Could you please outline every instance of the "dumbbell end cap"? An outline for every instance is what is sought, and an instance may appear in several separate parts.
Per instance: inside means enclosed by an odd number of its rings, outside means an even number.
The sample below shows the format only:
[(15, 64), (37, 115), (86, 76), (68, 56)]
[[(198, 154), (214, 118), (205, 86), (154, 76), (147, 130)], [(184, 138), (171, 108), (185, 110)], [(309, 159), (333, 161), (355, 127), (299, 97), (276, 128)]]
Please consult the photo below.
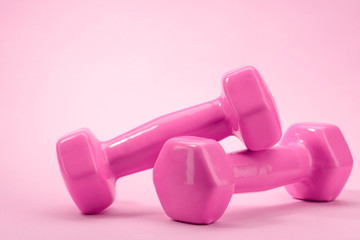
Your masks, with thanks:
[(217, 220), (223, 214), (234, 192), (234, 178), (231, 167), (228, 163), (226, 154), (218, 142), (213, 140), (196, 137), (188, 137), (184, 136), (171, 139), (165, 143), (155, 164), (153, 172), (153, 178), (157, 194), (165, 212), (170, 218), (178, 221), (196, 224), (209, 224)]
[(262, 150), (270, 148), (280, 140), (282, 133), (280, 123), (276, 106), (272, 96), (261, 76), (255, 68), (251, 66), (244, 66), (229, 72), (224, 75), (223, 80), (223, 92), (221, 96), (222, 103), (228, 120), (232, 127), (234, 134), (243, 140), (248, 149), (253, 150)]
[(58, 160), (62, 175), (68, 190), (73, 200), (82, 213), (87, 214), (99, 213), (113, 202), (115, 193), (114, 185), (114, 181), (109, 172), (104, 165), (104, 158), (100, 148), (100, 144), (99, 142), (89, 129), (84, 128), (63, 137), (57, 142), (57, 152)]
[(338, 127), (332, 124), (318, 123), (299, 123), (291, 126), (285, 134), (280, 144), (288, 145), (296, 143), (303, 146), (309, 152), (309, 162), (311, 171), (305, 180), (297, 183), (286, 186), (286, 189), (294, 198), (311, 201), (331, 201), (338, 197), (347, 181), (352, 169), (353, 163), (353, 159), (349, 148), (343, 135)]

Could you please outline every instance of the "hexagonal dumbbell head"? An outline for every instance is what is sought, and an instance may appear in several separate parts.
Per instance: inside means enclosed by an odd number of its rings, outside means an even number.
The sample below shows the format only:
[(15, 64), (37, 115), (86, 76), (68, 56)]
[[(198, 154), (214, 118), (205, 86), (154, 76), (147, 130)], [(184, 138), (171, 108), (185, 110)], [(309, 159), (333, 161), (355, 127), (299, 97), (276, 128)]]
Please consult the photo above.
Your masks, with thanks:
[(177, 137), (166, 142), (155, 164), (153, 174), (153, 178), (156, 188), (156, 190), (164, 210), (169, 217), (179, 221), (190, 222), (198, 224), (208, 224), (219, 218), (225, 210), (229, 202), (234, 191), (234, 178), (231, 167), (224, 161), (226, 154), (217, 141), (195, 137)]
[(100, 143), (89, 129), (81, 129), (74, 133), (70, 133), (59, 140), (57, 144), (57, 153), (61, 171), (66, 185), (74, 201), (79, 209), (84, 213), (97, 213), (109, 206), (114, 201), (115, 191), (115, 180), (107, 166), (104, 162), (104, 155), (100, 148)]
[(353, 163), (351, 153), (347, 144), (339, 128), (334, 125), (317, 123), (303, 123), (293, 125), (288, 129), (279, 145), (286, 145), (290, 146), (294, 144), (298, 144), (304, 146), (310, 154), (310, 159), (311, 169), (306, 179), (303, 181), (292, 184), (286, 186), (286, 189), (294, 198), (299, 199), (315, 201), (329, 201), (333, 200), (339, 195), (345, 184), (351, 172)]
[(255, 150), (261, 150), (266, 149), (272, 146), (280, 140), (281, 136), (281, 128), (274, 100), (258, 71), (253, 66), (247, 66), (225, 74), (223, 80), (223, 91), (220, 98), (226, 115), (230, 122), (232, 128), (233, 134), (240, 138), (244, 139), (244, 142), (248, 149)]

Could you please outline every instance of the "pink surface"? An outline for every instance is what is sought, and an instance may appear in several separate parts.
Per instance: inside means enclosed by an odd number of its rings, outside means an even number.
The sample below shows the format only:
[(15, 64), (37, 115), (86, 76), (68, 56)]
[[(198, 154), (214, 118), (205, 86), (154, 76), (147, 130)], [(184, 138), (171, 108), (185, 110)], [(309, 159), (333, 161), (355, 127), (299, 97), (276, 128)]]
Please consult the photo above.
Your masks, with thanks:
[[(282, 238), (301, 239), (305, 237), (335, 239), (360, 239), (360, 193), (359, 154), (360, 86), (360, 1), (243, 1), (183, 1), (175, 3), (164, 1), (139, 2), (135, 1), (0, 1), (0, 155), (1, 159), (0, 176), (1, 199), (0, 230), (2, 239), (61, 239), (68, 238), (89, 239), (101, 237), (132, 239), (146, 238), (151, 239), (192, 239), (203, 237), (209, 239), (248, 237), (274, 239)], [(220, 222), (207, 227), (182, 224), (168, 220), (157, 199), (150, 171), (126, 177), (117, 183), (117, 200), (104, 214), (97, 216), (81, 216), (67, 193), (57, 164), (55, 146), (56, 140), (65, 133), (81, 127), (89, 127), (101, 140), (113, 138), (114, 134), (124, 132), (160, 115), (210, 100), (219, 94), (219, 80), (223, 72), (243, 64), (251, 64), (257, 68), (266, 82), (275, 99), (284, 129), (294, 122), (312, 121), (332, 123), (339, 126), (348, 142), (354, 158), (354, 169), (343, 192), (336, 201), (323, 205), (292, 200), (283, 189), (256, 194), (237, 194)], [(232, 137), (222, 142), (227, 152), (245, 147)]]

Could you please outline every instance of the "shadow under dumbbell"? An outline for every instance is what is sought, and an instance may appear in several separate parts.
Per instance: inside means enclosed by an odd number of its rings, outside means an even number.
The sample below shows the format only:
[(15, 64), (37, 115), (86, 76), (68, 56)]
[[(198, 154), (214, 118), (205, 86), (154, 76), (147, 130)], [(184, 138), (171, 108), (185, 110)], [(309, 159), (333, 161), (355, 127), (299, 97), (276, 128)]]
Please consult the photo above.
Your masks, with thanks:
[[(101, 214), (104, 218), (109, 217), (123, 218), (136, 217), (140, 217), (152, 215), (160, 215), (162, 214), (162, 210), (160, 206), (156, 207), (157, 206), (144, 205), (134, 201), (115, 201), (115, 203), (108, 209)], [(91, 216), (93, 215), (88, 215)]]
[(58, 209), (55, 214), (57, 218), (60, 218), (68, 220), (77, 220), (94, 219), (92, 220), (101, 219), (109, 219), (114, 218), (118, 219), (135, 218), (142, 218), (145, 216), (163, 215), (162, 210), (160, 206), (159, 207), (143, 205), (134, 201), (115, 201), (113, 205), (109, 208), (98, 214), (83, 214), (73, 207), (66, 206)]
[[(314, 218), (332, 218), (352, 220), (358, 219), (360, 215), (360, 190), (345, 190), (336, 201), (328, 202), (313, 202), (287, 199), (285, 204), (279, 198), (279, 203), (275, 205), (273, 199), (270, 205), (264, 206), (266, 199), (264, 199), (264, 204), (261, 203), (248, 205), (248, 201), (241, 206), (241, 200), (236, 199), (236, 202), (231, 202), (223, 216), (215, 223), (208, 225), (200, 225), (183, 223), (169, 219), (162, 210), (160, 204), (158, 206), (141, 204), (135, 201), (115, 201), (111, 207), (99, 214), (87, 215), (82, 214), (73, 206), (69, 204), (61, 207), (57, 206), (56, 210), (51, 211), (47, 211), (46, 215), (50, 215), (54, 218), (63, 220), (82, 221), (93, 221), (114, 219), (119, 220), (125, 220), (130, 218), (134, 220), (138, 218), (139, 220), (152, 221), (156, 220), (160, 225), (161, 223), (180, 226), (207, 228), (259, 228), (267, 226), (274, 226), (282, 224), (297, 216), (304, 216), (309, 219)], [(238, 195), (240, 199), (241, 195)]]
[(318, 202), (302, 201), (294, 199), (291, 203), (280, 204), (268, 206), (243, 206), (231, 204), (230, 205), (224, 215), (218, 221), (211, 225), (211, 227), (218, 228), (255, 228), (273, 225), (278, 225), (284, 223), (294, 216), (304, 216), (309, 219), (314, 218), (335, 218), (341, 220), (341, 219), (354, 220), (358, 219), (360, 215), (360, 190), (345, 190), (339, 198), (340, 199), (330, 202)]

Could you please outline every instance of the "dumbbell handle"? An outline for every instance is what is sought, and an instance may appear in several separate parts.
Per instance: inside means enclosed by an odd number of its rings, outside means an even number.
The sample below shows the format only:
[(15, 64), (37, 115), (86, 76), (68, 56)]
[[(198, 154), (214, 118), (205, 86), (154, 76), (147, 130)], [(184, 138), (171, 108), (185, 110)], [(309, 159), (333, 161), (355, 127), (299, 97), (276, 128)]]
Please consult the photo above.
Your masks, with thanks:
[(260, 151), (244, 151), (232, 154), (228, 154), (228, 160), (232, 166), (235, 178), (235, 193), (262, 191), (286, 185), (305, 180), (309, 175), (311, 170), (312, 164), (311, 158), (307, 150), (303, 146), (294, 144), (290, 146), (278, 146), (271, 149)]
[(125, 133), (113, 139), (101, 143), (101, 147), (105, 154), (108, 163), (113, 174), (117, 178), (147, 169), (152, 168), (162, 147), (166, 140), (176, 136), (187, 135), (197, 136), (219, 140), (223, 139), (231, 134), (232, 130), (227, 122), (220, 98), (215, 100), (182, 110), (157, 118), (151, 121)]

